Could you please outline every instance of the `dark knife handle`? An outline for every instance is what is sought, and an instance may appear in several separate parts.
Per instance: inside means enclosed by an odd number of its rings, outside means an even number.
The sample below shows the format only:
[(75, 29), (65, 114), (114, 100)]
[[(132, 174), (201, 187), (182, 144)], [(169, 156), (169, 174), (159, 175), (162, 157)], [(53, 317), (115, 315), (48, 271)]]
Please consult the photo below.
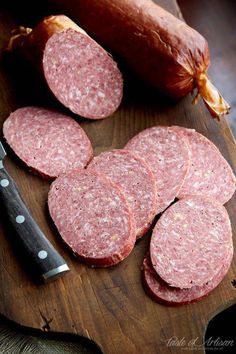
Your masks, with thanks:
[(15, 234), (15, 235), (23, 248), (28, 258), (29, 266), (34, 267), (35, 271), (41, 278), (44, 282), (57, 278), (69, 270), (69, 268), (64, 260), (47, 239), (30, 213), (23, 201), (19, 193), (15, 183), (4, 168), (0, 168), (0, 194), (1, 204), (3, 205)]

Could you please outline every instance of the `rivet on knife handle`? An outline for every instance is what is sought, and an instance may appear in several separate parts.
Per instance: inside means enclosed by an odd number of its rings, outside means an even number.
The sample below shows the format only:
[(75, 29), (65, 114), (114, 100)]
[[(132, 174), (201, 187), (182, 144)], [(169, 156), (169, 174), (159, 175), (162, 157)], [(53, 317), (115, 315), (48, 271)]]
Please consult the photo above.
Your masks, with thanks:
[[(10, 222), (14, 230), (19, 242), (20, 242), (26, 253), (29, 258), (27, 261), (30, 267), (34, 265), (36, 273), (38, 273), (43, 281), (50, 281), (62, 275), (69, 270), (69, 268), (65, 261), (59, 254), (47, 239), (30, 213), (23, 201), (18, 191), (15, 183), (4, 168), (2, 160), (0, 159), (0, 191), (1, 203), (5, 209)], [(0, 152), (0, 158), (3, 158), (3, 153), (4, 150)], [(0, 143), (0, 150), (3, 149), (1, 142)]]

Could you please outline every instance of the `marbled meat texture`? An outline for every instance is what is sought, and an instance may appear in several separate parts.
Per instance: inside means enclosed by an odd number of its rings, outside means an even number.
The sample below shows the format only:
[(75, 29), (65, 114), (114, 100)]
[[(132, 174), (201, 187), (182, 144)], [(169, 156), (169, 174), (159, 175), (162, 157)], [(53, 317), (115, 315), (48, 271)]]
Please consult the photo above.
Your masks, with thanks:
[(45, 177), (54, 178), (74, 168), (84, 168), (93, 157), (93, 151), (91, 143), (83, 129), (71, 118), (57, 112), (38, 107), (26, 107), (15, 110), (4, 122), (3, 129), (4, 136), (7, 142), (19, 158), (29, 167), (34, 171)]
[(62, 238), (78, 257), (86, 263), (92, 266), (103, 267), (107, 267), (117, 264), (129, 255), (133, 248), (136, 241), (133, 215), (125, 198), (117, 186), (104, 176), (93, 171), (83, 170), (75, 170), (67, 174), (60, 177), (51, 185), (48, 200), (50, 214)]
[(189, 195), (200, 195), (212, 197), (224, 204), (231, 198), (235, 191), (236, 179), (230, 166), (215, 145), (204, 136), (192, 129), (181, 128), (177, 127), (178, 131), (181, 131), (187, 137), (191, 154), (191, 163), (190, 168), (183, 185), (178, 194), (179, 199)]
[(121, 189), (130, 205), (132, 212), (133, 212), (136, 226), (136, 237), (138, 238), (142, 237), (149, 228), (152, 223), (156, 213), (157, 205), (157, 196), (155, 180), (153, 173), (145, 162), (131, 152), (124, 150), (114, 150), (107, 152), (105, 152), (94, 158), (88, 166), (88, 168), (105, 174), (109, 179), (118, 185)]
[(167, 283), (171, 286), (181, 288), (190, 288), (194, 286), (201, 286), (213, 279), (218, 273), (231, 252), (232, 244), (232, 234), (230, 221), (226, 210), (221, 204), (216, 201), (202, 197), (190, 197), (177, 202), (166, 210), (157, 223), (153, 231), (150, 246), (150, 255), (153, 266), (159, 276)]
[(201, 286), (194, 286), (188, 289), (182, 289), (171, 287), (160, 278), (153, 267), (151, 262), (149, 252), (144, 260), (143, 265), (142, 277), (143, 283), (144, 288), (147, 294), (154, 300), (159, 303), (169, 305), (181, 305), (190, 303), (195, 302), (200, 300), (207, 295), (217, 287), (226, 275), (231, 263), (233, 254), (233, 244), (230, 250), (229, 256), (223, 263), (221, 268), (217, 274), (208, 282)]
[(59, 101), (73, 112), (83, 117), (94, 119), (100, 119), (112, 115), (117, 109), (121, 102), (123, 94), (123, 81), (122, 76), (116, 64), (110, 55), (100, 46), (86, 34), (69, 29), (65, 31), (52, 35), (46, 44), (43, 57), (43, 68), (45, 77), (50, 89)]
[(190, 155), (188, 146), (185, 137), (181, 134), (173, 130), (170, 127), (158, 126), (144, 130), (134, 137), (126, 144), (125, 148), (131, 151), (142, 158), (147, 162), (155, 176), (157, 189), (157, 213), (161, 212), (166, 209), (175, 198), (176, 198), (183, 183), (189, 168), (190, 162)]

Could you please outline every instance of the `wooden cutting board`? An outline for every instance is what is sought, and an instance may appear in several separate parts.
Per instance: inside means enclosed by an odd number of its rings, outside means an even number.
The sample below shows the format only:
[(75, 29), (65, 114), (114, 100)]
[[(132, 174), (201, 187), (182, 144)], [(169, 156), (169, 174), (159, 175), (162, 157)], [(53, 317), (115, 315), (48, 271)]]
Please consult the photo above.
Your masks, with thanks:
[[(62, 254), (71, 268), (71, 272), (61, 279), (46, 285), (37, 285), (32, 281), (15, 256), (3, 218), (0, 225), (0, 261), (1, 265), (0, 280), (0, 312), (20, 324), (44, 330), (78, 333), (89, 337), (96, 341), (107, 354), (165, 353), (169, 352), (181, 353), (186, 349), (192, 351), (189, 341), (194, 340), (198, 345), (202, 341), (205, 327), (212, 316), (236, 300), (236, 289), (230, 284), (235, 276), (236, 268), (235, 257), (227, 276), (217, 289), (208, 297), (196, 304), (173, 308), (159, 305), (151, 300), (143, 290), (140, 279), (141, 274), (140, 270), (144, 256), (148, 248), (150, 235), (139, 241), (131, 255), (119, 265), (110, 269), (91, 269), (78, 262), (64, 246), (49, 217), (46, 204), (49, 183), (29, 173), (11, 152), (6, 162), (8, 170), (17, 183), (25, 200), (39, 224), (52, 243)], [(220, 123), (211, 119), (210, 115), (201, 103), (197, 106), (191, 106), (191, 96), (176, 102), (164, 97), (133, 78), (128, 78), (126, 82), (125, 97), (120, 110), (110, 118), (100, 121), (79, 120), (91, 139), (96, 154), (108, 149), (121, 148), (134, 135), (145, 128), (160, 124), (166, 125), (175, 124), (193, 128), (212, 140), (218, 147), (236, 171), (236, 152), (234, 140), (226, 120), (222, 119)], [(13, 74), (1, 62), (0, 67), (0, 127), (11, 111), (23, 105), (35, 104), (61, 108), (49, 94), (43, 93), (44, 87), (40, 81), (31, 81), (28, 85), (29, 73), (16, 67), (21, 75)], [(0, 46), (15, 24), (9, 12), (3, 10), (0, 15)], [(235, 197), (226, 205), (231, 218), (234, 236), (236, 236), (236, 199)], [(161, 0), (157, 2), (176, 15), (181, 16), (175, 0)], [(173, 337), (186, 340), (174, 346), (168, 346), (168, 340)], [(30, 16), (33, 23), (33, 12)]]

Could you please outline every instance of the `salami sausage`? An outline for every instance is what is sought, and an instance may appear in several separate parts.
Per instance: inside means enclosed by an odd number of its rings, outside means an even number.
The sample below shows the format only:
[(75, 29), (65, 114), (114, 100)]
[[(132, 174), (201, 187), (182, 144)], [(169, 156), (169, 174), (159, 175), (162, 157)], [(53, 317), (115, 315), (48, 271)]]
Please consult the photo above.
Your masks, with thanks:
[(178, 194), (179, 199), (192, 195), (201, 195), (214, 198), (224, 204), (231, 198), (235, 191), (236, 179), (230, 166), (221, 154), (216, 146), (204, 136), (192, 129), (175, 127), (187, 137), (191, 154), (191, 163), (190, 168), (183, 185)]
[(75, 18), (81, 26), (100, 43), (124, 59), (131, 68), (140, 76), (167, 94), (177, 97), (184, 96), (196, 88), (213, 116), (217, 117), (229, 112), (229, 106), (208, 79), (207, 72), (210, 61), (207, 41), (196, 31), (150, 0), (76, 0), (50, 0), (51, 3), (61, 11), (65, 11)]
[(133, 215), (125, 198), (117, 186), (104, 176), (93, 171), (83, 170), (74, 170), (69, 173), (61, 176), (52, 183), (49, 194), (48, 201), (49, 210), (52, 218), (62, 238), (80, 259), (91, 266), (104, 267), (115, 265), (129, 255), (133, 248), (136, 241)]
[(125, 149), (131, 151), (142, 158), (147, 162), (154, 174), (156, 180), (157, 192), (157, 213), (161, 212), (168, 207), (178, 194), (189, 168), (190, 160), (189, 149), (185, 137), (177, 131), (173, 130), (169, 127), (159, 126), (160, 127), (155, 127), (144, 130), (134, 137), (126, 144)]
[(170, 286), (177, 287), (181, 289), (196, 286), (201, 286), (210, 281), (217, 275), (231, 252), (232, 244), (232, 232), (229, 218), (225, 208), (219, 202), (201, 197), (190, 197), (179, 201), (166, 210), (157, 223), (153, 231), (150, 246), (150, 255), (153, 266), (158, 275)]
[(93, 151), (91, 143), (83, 129), (71, 118), (60, 113), (42, 108), (38, 107), (24, 107), (17, 110), (10, 114), (3, 126), (3, 130), (4, 136), (7, 142), (19, 158), (31, 169), (44, 177), (54, 178), (74, 168), (84, 168), (93, 157)]
[(41, 21), (33, 30), (21, 28), (20, 33), (14, 36), (11, 40), (8, 46), (8, 50), (12, 50), (18, 53), (22, 56), (26, 56), (28, 60), (36, 62), (37, 66), (41, 69), (49, 87), (57, 99), (74, 113), (90, 119), (99, 119), (107, 117), (113, 114), (117, 109), (121, 102), (123, 91), (123, 83), (122, 76), (116, 64), (110, 55), (71, 20), (65, 16), (62, 15), (58, 16), (51, 16)]
[(181, 289), (168, 286), (158, 275), (154, 269), (151, 262), (149, 253), (145, 258), (143, 264), (143, 270), (142, 275), (143, 285), (145, 290), (150, 297), (157, 302), (163, 304), (175, 306), (176, 305), (181, 305), (195, 302), (200, 300), (207, 295), (217, 287), (226, 275), (231, 263), (233, 254), (233, 245), (230, 250), (231, 251), (228, 258), (224, 262), (220, 270), (216, 276), (212, 278), (212, 280), (205, 284), (201, 286), (194, 286), (188, 289)]
[(147, 164), (142, 160), (129, 151), (123, 150), (114, 150), (107, 152), (105, 152), (94, 158), (88, 166), (88, 169), (103, 173), (112, 181), (120, 187), (130, 205), (132, 212), (133, 212), (136, 225), (136, 237), (138, 238), (142, 237), (149, 228), (153, 220), (156, 213), (157, 203), (157, 196), (155, 180), (154, 176)]

